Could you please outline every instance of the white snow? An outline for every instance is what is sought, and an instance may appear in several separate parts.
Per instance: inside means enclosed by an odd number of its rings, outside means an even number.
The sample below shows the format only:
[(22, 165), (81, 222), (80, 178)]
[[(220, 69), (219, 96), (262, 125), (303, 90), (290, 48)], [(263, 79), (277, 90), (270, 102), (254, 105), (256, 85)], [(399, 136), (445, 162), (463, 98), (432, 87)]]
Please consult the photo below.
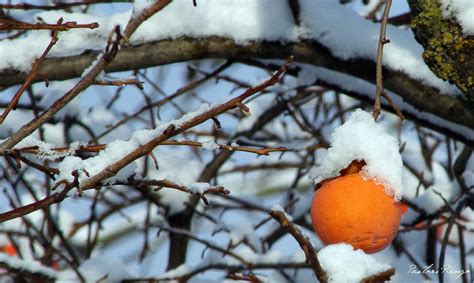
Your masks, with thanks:
[(181, 276), (186, 274), (191, 271), (190, 267), (184, 263), (176, 268), (168, 271), (160, 275), (157, 279), (164, 278), (173, 278)]
[(346, 244), (336, 244), (334, 245), (329, 245), (320, 250), (317, 255), (321, 265), (328, 275), (330, 282), (346, 282), (344, 283), (359, 282), (365, 278), (390, 269), (389, 265), (378, 261), (366, 254), (361, 250), (353, 250), (353, 246)]
[(273, 204), (271, 208), (272, 211), (281, 212), (283, 212), (286, 217), (289, 221), (292, 221), (293, 219), (293, 217), (287, 214), (284, 209), (280, 204)]
[[(99, 53), (96, 58), (97, 59), (94, 59), (88, 67), (84, 69), (80, 77), (83, 78), (98, 64), (101, 59), (103, 55), (102, 53)], [(96, 78), (98, 81), (98, 79), (102, 79), (105, 74), (103, 70)]]
[[(156, 129), (146, 130), (138, 130), (131, 134), (131, 138), (127, 140), (122, 140), (118, 139), (108, 143), (105, 149), (99, 152), (96, 156), (83, 160), (78, 157), (67, 156), (58, 166), (60, 172), (57, 177), (57, 180), (64, 180), (72, 181), (73, 177), (71, 173), (76, 170), (80, 173), (79, 178), (80, 182), (98, 173), (109, 166), (113, 164), (137, 148), (153, 139), (161, 134), (168, 126), (172, 124), (179, 128), (186, 122), (201, 114), (212, 109), (213, 105), (205, 103), (200, 105), (196, 111), (187, 113), (178, 119), (169, 121), (169, 122), (157, 125)], [(131, 163), (122, 169), (114, 176), (104, 181), (111, 182), (117, 180), (124, 180), (134, 174), (138, 167), (137, 161)]]
[(202, 148), (215, 151), (219, 151), (220, 150), (220, 146), (213, 140), (210, 140), (202, 142)]
[(25, 260), (15, 257), (13, 257), (7, 254), (0, 253), (0, 265), (4, 264), (18, 270), (22, 270), (26, 271), (30, 273), (36, 273), (41, 274), (50, 278), (56, 279), (58, 277), (58, 273), (54, 270), (50, 268), (43, 266), (38, 262), (31, 260)]
[(209, 183), (203, 182), (195, 182), (188, 184), (186, 187), (194, 193), (198, 193), (200, 194), (204, 192), (204, 191), (210, 187), (211, 187)]
[(386, 132), (383, 127), (376, 123), (370, 113), (364, 112), (361, 108), (354, 111), (346, 122), (335, 130), (331, 136), (331, 146), (328, 151), (319, 168), (320, 174), (315, 181), (317, 183), (325, 179), (334, 177), (339, 175), (339, 171), (345, 168), (354, 160), (364, 160), (367, 164), (361, 169), (361, 174), (365, 177), (375, 180), (384, 185), (389, 193), (396, 199), (400, 199), (403, 193), (403, 165), (401, 156), (399, 152), (399, 144), (397, 140)]
[(143, 11), (144, 10), (149, 7), (154, 3), (154, 1), (146, 0), (134, 0), (133, 3), (133, 7), (132, 18), (138, 17)]
[(443, 10), (443, 16), (446, 18), (450, 18), (451, 16), (455, 17), (461, 26), (463, 31), (467, 35), (474, 35), (474, 1), (466, 0), (439, 0), (440, 3)]

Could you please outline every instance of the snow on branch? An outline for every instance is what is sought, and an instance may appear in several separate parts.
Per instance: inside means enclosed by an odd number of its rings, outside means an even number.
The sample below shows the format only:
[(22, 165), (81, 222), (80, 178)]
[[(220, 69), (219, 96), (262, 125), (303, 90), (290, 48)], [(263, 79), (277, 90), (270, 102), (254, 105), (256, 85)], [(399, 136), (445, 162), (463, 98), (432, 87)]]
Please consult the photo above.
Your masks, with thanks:
[[(238, 1), (214, 2), (204, 2), (197, 7), (188, 7), (186, 1), (175, 1), (165, 10), (147, 21), (132, 38), (126, 37), (134, 46), (123, 51), (123, 56), (119, 56), (106, 70), (111, 71), (127, 70), (173, 63), (180, 61), (220, 57), (231, 58), (238, 54), (248, 57), (285, 58), (290, 53), (294, 54), (297, 60), (325, 67), (373, 82), (375, 75), (374, 69), (376, 58), (376, 45), (378, 25), (365, 19), (338, 3), (331, 1), (300, 1), (300, 25), (296, 26), (285, 1), (278, 2), (266, 0), (254, 2), (247, 1), (243, 4)], [(450, 121), (466, 126), (473, 124), (474, 116), (471, 109), (466, 109), (455, 97), (443, 98), (439, 93), (459, 94), (458, 90), (435, 76), (424, 63), (421, 56), (423, 50), (414, 39), (410, 31), (404, 30), (388, 25), (387, 34), (392, 43), (385, 48), (382, 64), (384, 69), (384, 87), (400, 96), (411, 105), (416, 106), (416, 112), (429, 112)], [(79, 56), (59, 58), (57, 56), (71, 56), (84, 53), (85, 49), (100, 50), (104, 46), (110, 27), (124, 22), (132, 12), (99, 18), (86, 14), (78, 14), (51, 11), (38, 13), (45, 21), (55, 21), (60, 15), (69, 20), (79, 19), (99, 22), (101, 26), (98, 30), (64, 34), (64, 40), (59, 41), (58, 53), (52, 52), (50, 61), (46, 60), (41, 68), (41, 72), (47, 74), (50, 80), (70, 78), (85, 68), (97, 56), (93, 52)], [(24, 38), (16, 39), (14, 44), (0, 43), (0, 54), (11, 54), (0, 61), (0, 69), (7, 70), (0, 80), (0, 86), (6, 86), (22, 82), (26, 78), (14, 70), (28, 71), (32, 59), (27, 56), (9, 56), (13, 53), (23, 50), (17, 46), (28, 46), (27, 41), (42, 42), (46, 40), (45, 34), (33, 33)], [(74, 37), (87, 38), (87, 47), (80, 44), (70, 44), (78, 40), (69, 40), (69, 36)], [(56, 68), (58, 63), (66, 69), (75, 71), (66, 73)], [(262, 18), (259, 11), (270, 13), (276, 16)], [(173, 20), (177, 13), (182, 16), (182, 20), (178, 21)], [(304, 49), (309, 43), (313, 52), (308, 52)], [(206, 29), (201, 28), (201, 23), (206, 23)], [(206, 45), (205, 51), (198, 46)], [(36, 54), (40, 51), (27, 50)], [(182, 52), (177, 53), (177, 45)], [(457, 116), (451, 113), (462, 113)], [(438, 97), (444, 101), (439, 103)], [(364, 68), (368, 63), (370, 68)]]
[(319, 261), (314, 248), (308, 238), (304, 236), (299, 228), (292, 223), (290, 219), (288, 219), (287, 215), (281, 207), (274, 207), (270, 213), (273, 218), (280, 223), (282, 227), (286, 229), (295, 239), (298, 243), (304, 252), (306, 256), (306, 261), (309, 262), (313, 269), (316, 276), (320, 282), (328, 282), (328, 275), (322, 267)]
[(213, 106), (206, 104), (201, 105), (197, 111), (185, 114), (180, 118), (160, 125), (154, 130), (140, 130), (134, 133), (129, 141), (117, 140), (111, 143), (96, 156), (85, 160), (74, 156), (67, 156), (58, 166), (59, 171), (55, 188), (65, 184), (64, 188), (59, 192), (45, 198), (41, 201), (0, 214), (0, 221), (22, 216), (50, 205), (55, 202), (61, 201), (70, 194), (69, 191), (73, 188), (77, 188), (79, 195), (85, 190), (99, 187), (105, 183), (112, 183), (116, 181), (125, 180), (133, 174), (136, 166), (134, 161), (151, 153), (153, 149), (170, 138), (223, 113), (231, 109), (238, 108), (245, 110), (244, 100), (257, 93), (278, 83), (286, 72), (293, 60), (291, 56), (284, 65), (271, 76), (255, 86), (249, 88), (240, 95), (224, 103)]
[(29, 260), (20, 259), (9, 255), (0, 253), (0, 266), (7, 269), (13, 273), (17, 273), (30, 278), (40, 279), (53, 280), (57, 278), (58, 276), (56, 271), (50, 268), (43, 266), (39, 263), (35, 261)]
[[(140, 16), (129, 19), (123, 33), (122, 33), (119, 25), (115, 25), (112, 29), (107, 30), (107, 37), (105, 49), (100, 55), (88, 72), (82, 76), (80, 81), (60, 98), (47, 110), (24, 126), (18, 131), (0, 144), (0, 154), (6, 149), (10, 149), (39, 128), (63, 108), (80, 93), (86, 89), (95, 82), (98, 75), (103, 72), (104, 68), (115, 58), (118, 52), (128, 41), (128, 40), (141, 24), (153, 15), (167, 6), (171, 2), (168, 0), (163, 0), (155, 3), (142, 11)], [(6, 50), (1, 50), (0, 55)], [(26, 67), (29, 68), (28, 62)], [(75, 45), (78, 42), (74, 41)]]

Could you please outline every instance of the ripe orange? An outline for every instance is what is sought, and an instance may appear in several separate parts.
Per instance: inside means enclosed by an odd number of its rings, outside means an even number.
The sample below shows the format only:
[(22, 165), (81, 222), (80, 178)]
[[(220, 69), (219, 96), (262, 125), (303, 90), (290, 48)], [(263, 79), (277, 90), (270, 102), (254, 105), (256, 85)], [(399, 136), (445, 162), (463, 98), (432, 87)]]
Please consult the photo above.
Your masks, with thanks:
[(366, 180), (358, 173), (338, 177), (323, 183), (313, 196), (311, 208), (311, 217), (315, 231), (324, 244), (348, 243), (356, 249), (361, 249), (367, 253), (375, 253), (385, 248), (392, 242), (396, 235), (400, 224), (401, 214), (400, 203), (387, 194), (383, 185), (378, 184), (371, 180)]
[(3, 253), (5, 253), (11, 256), (17, 256), (17, 252), (15, 248), (12, 244), (8, 243), (10, 244), (5, 245), (1, 247), (0, 246), (0, 251)]

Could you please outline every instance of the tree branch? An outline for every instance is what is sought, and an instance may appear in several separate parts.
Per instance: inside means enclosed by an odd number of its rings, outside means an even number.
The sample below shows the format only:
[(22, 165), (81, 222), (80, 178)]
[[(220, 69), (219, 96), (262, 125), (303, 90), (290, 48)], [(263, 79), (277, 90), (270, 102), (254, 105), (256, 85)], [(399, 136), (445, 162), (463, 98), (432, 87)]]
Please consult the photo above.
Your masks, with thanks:
[[(113, 72), (131, 70), (163, 65), (179, 62), (212, 58), (228, 58), (251, 59), (257, 58), (274, 59), (285, 59), (290, 55), (294, 55), (297, 61), (323, 67), (357, 77), (373, 83), (375, 82), (375, 61), (366, 59), (359, 59), (343, 60), (332, 55), (329, 50), (317, 42), (313, 41), (304, 41), (296, 43), (266, 42), (251, 42), (245, 46), (239, 45), (229, 38), (213, 37), (197, 39), (184, 37), (136, 46), (121, 49), (114, 61), (105, 68), (106, 72)], [(429, 112), (448, 121), (471, 128), (474, 123), (474, 109), (460, 98), (439, 94), (439, 90), (424, 84), (399, 71), (383, 68), (385, 88), (400, 95), (403, 99), (421, 112)], [(97, 56), (97, 52), (90, 52), (85, 54), (67, 57), (45, 59), (40, 68), (40, 72), (47, 74), (50, 80), (61, 80), (80, 77), (83, 71)], [(26, 75), (12, 70), (0, 72), (0, 87), (5, 87), (20, 84), (26, 79)]]

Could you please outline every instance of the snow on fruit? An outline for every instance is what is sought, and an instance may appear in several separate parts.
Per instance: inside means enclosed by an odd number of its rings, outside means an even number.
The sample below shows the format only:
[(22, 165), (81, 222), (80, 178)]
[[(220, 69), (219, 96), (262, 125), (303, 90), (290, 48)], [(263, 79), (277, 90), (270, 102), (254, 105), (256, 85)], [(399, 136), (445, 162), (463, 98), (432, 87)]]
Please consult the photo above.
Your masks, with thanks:
[(399, 228), (401, 216), (400, 201), (403, 189), (402, 176), (403, 168), (397, 140), (385, 132), (383, 127), (375, 122), (370, 114), (358, 109), (349, 118), (344, 124), (336, 129), (331, 137), (331, 146), (319, 168), (318, 177), (315, 181), (316, 185), (316, 191), (313, 197), (310, 211), (314, 229), (323, 243), (327, 245), (341, 243), (346, 243), (367, 253), (375, 253), (389, 246), (395, 237)]

